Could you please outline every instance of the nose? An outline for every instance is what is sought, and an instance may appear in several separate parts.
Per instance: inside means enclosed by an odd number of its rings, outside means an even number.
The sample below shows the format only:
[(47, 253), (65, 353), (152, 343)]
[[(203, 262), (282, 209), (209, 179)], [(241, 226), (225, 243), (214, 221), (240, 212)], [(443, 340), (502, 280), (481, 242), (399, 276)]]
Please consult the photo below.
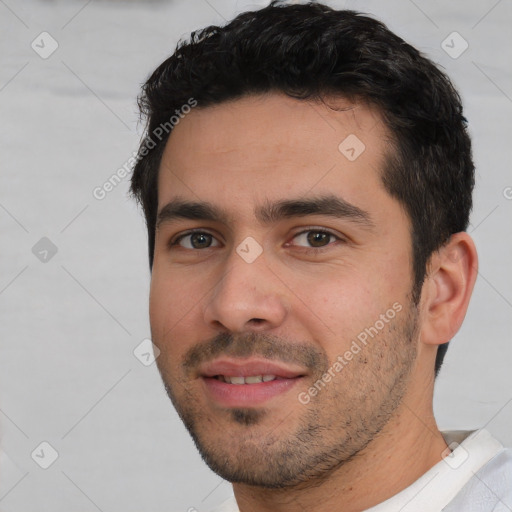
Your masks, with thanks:
[(213, 288), (211, 297), (207, 300), (204, 311), (204, 318), (207, 324), (217, 329), (222, 328), (232, 332), (257, 331), (265, 331), (279, 327), (285, 320), (288, 310), (285, 292), (286, 288), (273, 271), (268, 267), (263, 254), (251, 263), (244, 261), (234, 250), (222, 268), (222, 274), (218, 282)]

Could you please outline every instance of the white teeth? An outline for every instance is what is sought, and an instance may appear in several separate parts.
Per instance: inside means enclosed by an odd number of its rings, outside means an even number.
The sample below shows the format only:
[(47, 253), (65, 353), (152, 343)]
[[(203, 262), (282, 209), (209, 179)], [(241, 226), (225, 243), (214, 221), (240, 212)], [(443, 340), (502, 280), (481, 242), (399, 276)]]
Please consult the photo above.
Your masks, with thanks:
[(257, 383), (262, 382), (263, 377), (260, 375), (256, 376), (249, 376), (245, 378), (245, 383), (249, 384), (253, 384)]
[(239, 385), (242, 384), (254, 384), (264, 382), (268, 382), (276, 379), (276, 375), (259, 375), (243, 377), (239, 376), (224, 376), (220, 375), (216, 377), (223, 382)]

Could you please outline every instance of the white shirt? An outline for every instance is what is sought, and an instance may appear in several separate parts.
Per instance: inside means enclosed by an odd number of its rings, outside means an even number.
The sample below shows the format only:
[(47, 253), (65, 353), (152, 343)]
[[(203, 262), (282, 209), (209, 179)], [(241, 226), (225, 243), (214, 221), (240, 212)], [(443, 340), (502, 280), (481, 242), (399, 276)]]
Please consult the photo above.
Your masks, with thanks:
[[(447, 444), (452, 451), (411, 485), (387, 500), (367, 510), (366, 512), (512, 512), (512, 449), (507, 449), (485, 429), (471, 431), (445, 431), (441, 432)], [(240, 512), (233, 497), (211, 512)]]

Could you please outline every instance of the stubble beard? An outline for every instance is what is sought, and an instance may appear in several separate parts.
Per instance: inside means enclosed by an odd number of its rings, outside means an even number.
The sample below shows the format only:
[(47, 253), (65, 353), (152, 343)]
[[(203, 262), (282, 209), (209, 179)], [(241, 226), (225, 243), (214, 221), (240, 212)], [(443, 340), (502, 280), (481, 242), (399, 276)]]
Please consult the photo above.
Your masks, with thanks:
[[(402, 314), (406, 317), (399, 321), (398, 316), (359, 352), (339, 374), (306, 405), (300, 404), (295, 393), (289, 397), (294, 402), (286, 417), (272, 421), (272, 411), (265, 408), (227, 408), (219, 418), (210, 416), (190, 390), (166, 376), (164, 369), (159, 367), (166, 391), (206, 464), (216, 473), (227, 481), (270, 489), (280, 489), (316, 485), (355, 457), (378, 435), (393, 416), (407, 390), (411, 370), (416, 357), (417, 309), (412, 303)], [(268, 355), (272, 343), (282, 355), (290, 343), (271, 341), (265, 335), (249, 333), (251, 343), (244, 343), (244, 337), (223, 336), (215, 345), (211, 342), (204, 345), (209, 349), (202, 352), (205, 358), (212, 357), (212, 350), (242, 357), (250, 354)], [(316, 347), (307, 346), (300, 362), (304, 363), (307, 358), (315, 365), (311, 384), (323, 375), (329, 367), (326, 353)]]

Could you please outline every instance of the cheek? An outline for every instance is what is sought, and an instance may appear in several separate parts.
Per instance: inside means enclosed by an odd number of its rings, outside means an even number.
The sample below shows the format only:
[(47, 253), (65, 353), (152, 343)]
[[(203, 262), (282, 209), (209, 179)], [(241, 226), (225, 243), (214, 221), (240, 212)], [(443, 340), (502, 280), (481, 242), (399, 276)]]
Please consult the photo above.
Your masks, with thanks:
[(185, 327), (190, 315), (190, 307), (187, 303), (189, 295), (183, 291), (175, 279), (171, 279), (154, 268), (151, 282), (149, 302), (149, 315), (152, 340), (160, 352), (156, 362), (160, 373), (166, 382), (170, 384), (180, 375), (179, 363), (182, 359), (187, 348), (186, 344), (187, 332), (189, 336), (192, 329)]
[(329, 277), (318, 278), (315, 283), (303, 282), (296, 282), (293, 288), (299, 297), (304, 297), (303, 301), (295, 300), (295, 315), (301, 323), (305, 324), (310, 334), (327, 352), (330, 360), (343, 353), (357, 335), (369, 327), (374, 325), (379, 319), (396, 302), (404, 303), (390, 279), (377, 273), (359, 272), (353, 267), (350, 272), (341, 271), (332, 273)]
[(172, 275), (168, 272), (161, 271), (158, 267), (154, 267), (151, 280), (149, 303), (149, 315), (152, 334), (156, 343), (162, 344), (168, 340), (177, 337), (181, 337), (189, 317), (193, 315), (200, 296), (195, 293), (190, 285), (177, 275)]
[(150, 289), (150, 314), (158, 322), (166, 321), (168, 323), (175, 323), (177, 319), (183, 317), (197, 304), (204, 293), (206, 285), (197, 279), (197, 275), (195, 275), (189, 271), (177, 270), (173, 270), (169, 267), (167, 268), (163, 265), (155, 264), (152, 273)]
[(154, 265), (151, 278), (149, 301), (149, 310), (150, 322), (152, 329), (156, 328), (159, 332), (164, 326), (167, 316), (164, 312), (171, 310), (172, 312), (172, 296), (170, 283), (165, 282), (157, 268)]

